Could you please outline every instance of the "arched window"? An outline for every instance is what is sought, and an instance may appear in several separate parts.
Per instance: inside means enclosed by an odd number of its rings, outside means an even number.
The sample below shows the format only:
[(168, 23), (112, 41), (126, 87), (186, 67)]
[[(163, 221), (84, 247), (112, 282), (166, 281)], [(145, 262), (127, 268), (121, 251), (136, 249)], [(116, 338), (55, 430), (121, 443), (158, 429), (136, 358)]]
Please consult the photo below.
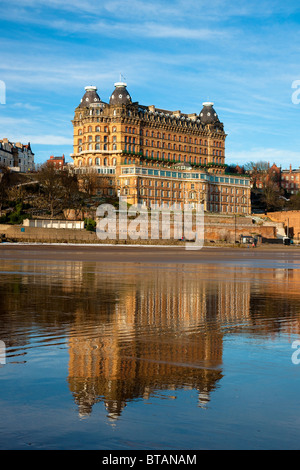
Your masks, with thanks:
[(89, 158), (88, 162), (89, 166), (92, 166), (93, 163), (92, 158)]
[(104, 158), (104, 166), (108, 166), (108, 159), (106, 158)]
[(100, 158), (96, 158), (96, 165), (99, 166), (100, 166)]

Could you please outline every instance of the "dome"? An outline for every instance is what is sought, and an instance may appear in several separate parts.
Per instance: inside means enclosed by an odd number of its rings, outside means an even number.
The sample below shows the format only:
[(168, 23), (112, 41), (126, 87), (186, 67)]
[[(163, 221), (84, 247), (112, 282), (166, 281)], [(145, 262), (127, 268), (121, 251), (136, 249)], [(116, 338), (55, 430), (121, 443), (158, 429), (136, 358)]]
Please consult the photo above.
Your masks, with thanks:
[(115, 89), (110, 98), (110, 100), (109, 104), (112, 105), (124, 105), (131, 104), (132, 102), (131, 97), (127, 90), (127, 84), (123, 82), (118, 82), (114, 84), (115, 88)]
[(214, 103), (209, 102), (205, 102), (204, 104), (203, 102), (203, 108), (200, 114), (200, 119), (202, 124), (206, 125), (209, 124), (213, 124), (219, 122), (219, 119), (217, 114), (213, 107)]
[(101, 100), (97, 92), (97, 87), (93, 86), (89, 86), (85, 87), (85, 93), (83, 97), (79, 106), (82, 107), (88, 107), (92, 104), (96, 104), (101, 102)]

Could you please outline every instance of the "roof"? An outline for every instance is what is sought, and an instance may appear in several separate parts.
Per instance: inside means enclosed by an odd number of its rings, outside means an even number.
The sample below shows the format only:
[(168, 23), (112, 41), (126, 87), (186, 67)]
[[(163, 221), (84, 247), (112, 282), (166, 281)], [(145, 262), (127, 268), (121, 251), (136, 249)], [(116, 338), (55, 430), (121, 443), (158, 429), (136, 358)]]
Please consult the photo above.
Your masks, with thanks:
[(123, 82), (118, 82), (114, 84), (115, 88), (110, 98), (110, 100), (109, 104), (112, 105), (124, 105), (131, 104), (132, 102), (131, 96), (127, 90), (127, 84)]
[(220, 121), (217, 114), (213, 107), (214, 103), (209, 102), (205, 102), (204, 104), (203, 102), (203, 108), (200, 114), (200, 119), (201, 121), (204, 125), (209, 124), (214, 124)]
[(89, 86), (85, 87), (85, 93), (83, 97), (79, 106), (80, 107), (88, 107), (92, 104), (96, 104), (101, 102), (101, 100), (97, 92), (97, 87), (93, 86)]

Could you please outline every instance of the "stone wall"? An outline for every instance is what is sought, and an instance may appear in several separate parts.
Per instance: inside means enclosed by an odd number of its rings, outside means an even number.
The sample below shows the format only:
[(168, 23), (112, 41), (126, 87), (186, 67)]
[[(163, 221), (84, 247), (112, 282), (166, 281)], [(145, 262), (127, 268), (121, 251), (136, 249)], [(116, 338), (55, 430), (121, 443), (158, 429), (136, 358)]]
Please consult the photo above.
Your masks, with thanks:
[[(240, 240), (240, 236), (260, 236), (266, 239), (276, 239), (276, 223), (269, 223), (262, 225), (262, 223), (253, 223), (252, 217), (229, 217), (205, 216), (205, 241), (210, 242), (233, 243)], [(101, 243), (96, 233), (84, 230), (72, 229), (50, 229), (20, 226), (0, 225), (0, 234), (4, 235), (7, 240), (16, 241), (43, 243)], [(153, 243), (158, 244), (162, 242), (158, 240)], [(104, 243), (110, 242), (110, 240), (101, 242)], [(165, 239), (164, 244), (169, 242)], [(150, 235), (149, 242), (151, 242)]]
[(72, 229), (52, 229), (29, 227), (0, 225), (0, 234), (5, 236), (7, 240), (32, 242), (41, 243), (79, 243), (95, 243), (98, 239), (95, 233), (84, 230)]
[(285, 211), (281, 212), (276, 212), (268, 213), (267, 216), (271, 221), (283, 223), (287, 234), (287, 229), (289, 226), (289, 235), (291, 238), (300, 239), (300, 211)]

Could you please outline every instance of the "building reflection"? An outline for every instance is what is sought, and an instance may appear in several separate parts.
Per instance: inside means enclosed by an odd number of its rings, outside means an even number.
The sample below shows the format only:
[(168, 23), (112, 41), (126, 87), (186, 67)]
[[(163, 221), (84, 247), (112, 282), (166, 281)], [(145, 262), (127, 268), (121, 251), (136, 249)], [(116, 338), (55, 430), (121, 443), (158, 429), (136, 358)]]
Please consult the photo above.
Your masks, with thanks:
[[(100, 401), (104, 402), (110, 419), (117, 419), (128, 402), (139, 398), (148, 399), (159, 391), (177, 391), (181, 389), (197, 390), (198, 395), (198, 406), (206, 406), (222, 377), (223, 332), (222, 321), (234, 321), (238, 318), (247, 321), (249, 315), (250, 293), (250, 282), (236, 283), (234, 273), (229, 280), (216, 278), (216, 271), (211, 268), (203, 273), (193, 270), (186, 272), (182, 266), (173, 267), (170, 271), (158, 268), (146, 270), (138, 266), (129, 269), (124, 266), (122, 270), (123, 282), (119, 283), (118, 301), (114, 306), (108, 321), (93, 324), (93, 336), (81, 334), (85, 309), (76, 313), (77, 323), (69, 340), (70, 361), (69, 366), (69, 384), (81, 416), (90, 415), (94, 404)], [(99, 300), (97, 308), (105, 314), (106, 306)]]
[(246, 267), (229, 267), (222, 269), (221, 265), (154, 265), (81, 262), (3, 261), (0, 284), (1, 337), (7, 345), (12, 356), (32, 346), (32, 333), (46, 343), (51, 336), (66, 338), (69, 356), (67, 383), (81, 417), (90, 416), (96, 403), (104, 403), (109, 419), (114, 422), (120, 417), (127, 403), (136, 400), (151, 400), (158, 396), (174, 400), (183, 389), (195, 392), (195, 406), (205, 407), (213, 397), (213, 393), (221, 386), (223, 374), (223, 353), (225, 336), (243, 331), (253, 335), (264, 335), (271, 339), (280, 334), (300, 334), (300, 318), (299, 299), (300, 271), (296, 269), (250, 269)]

